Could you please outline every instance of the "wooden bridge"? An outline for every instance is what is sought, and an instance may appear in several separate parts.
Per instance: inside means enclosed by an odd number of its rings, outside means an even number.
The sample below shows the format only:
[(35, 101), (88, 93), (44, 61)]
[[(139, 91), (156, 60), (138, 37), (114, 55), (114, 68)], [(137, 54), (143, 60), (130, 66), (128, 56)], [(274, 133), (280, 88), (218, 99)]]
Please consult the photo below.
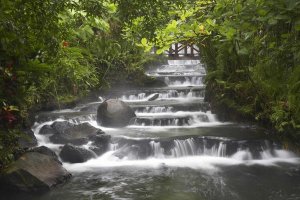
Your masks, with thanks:
[[(163, 52), (171, 59), (199, 59), (199, 49), (196, 45), (192, 44), (176, 43), (174, 44), (172, 44), (168, 51)], [(153, 51), (155, 54), (155, 49)]]

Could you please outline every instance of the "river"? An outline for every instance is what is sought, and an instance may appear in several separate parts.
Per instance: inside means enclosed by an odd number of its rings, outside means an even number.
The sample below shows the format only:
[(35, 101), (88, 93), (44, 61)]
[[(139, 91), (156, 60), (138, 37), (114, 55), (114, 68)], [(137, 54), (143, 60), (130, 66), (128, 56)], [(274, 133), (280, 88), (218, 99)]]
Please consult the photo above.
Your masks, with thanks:
[[(39, 135), (39, 130), (43, 125), (48, 124), (61, 120), (67, 120), (73, 123), (88, 122), (94, 126), (100, 128), (112, 137), (109, 150), (101, 156), (82, 163), (75, 164), (63, 163), (64, 167), (73, 174), (73, 178), (67, 183), (43, 195), (16, 196), (12, 199), (43, 199), (47, 200), (54, 199), (70, 200), (79, 199), (123, 199), (200, 200), (224, 199), (233, 200), (264, 200), (268, 199), (275, 200), (300, 199), (300, 158), (292, 152), (286, 150), (278, 143), (268, 138), (263, 129), (252, 125), (218, 121), (217, 116), (211, 113), (208, 102), (204, 102), (205, 90), (204, 80), (206, 75), (206, 71), (203, 65), (198, 60), (169, 60), (168, 64), (153, 68), (146, 73), (164, 81), (169, 86), (158, 88), (149, 88), (121, 91), (117, 92), (117, 97), (130, 105), (134, 110), (137, 116), (128, 127), (120, 128), (107, 128), (98, 126), (95, 120), (97, 106), (101, 103), (101, 100), (78, 105), (72, 109), (54, 111), (40, 114), (33, 129), (40, 145), (45, 145), (58, 152), (62, 145), (52, 144), (46, 135)], [(148, 101), (154, 94), (158, 94), (156, 100)], [(89, 143), (83, 146), (89, 148)]]

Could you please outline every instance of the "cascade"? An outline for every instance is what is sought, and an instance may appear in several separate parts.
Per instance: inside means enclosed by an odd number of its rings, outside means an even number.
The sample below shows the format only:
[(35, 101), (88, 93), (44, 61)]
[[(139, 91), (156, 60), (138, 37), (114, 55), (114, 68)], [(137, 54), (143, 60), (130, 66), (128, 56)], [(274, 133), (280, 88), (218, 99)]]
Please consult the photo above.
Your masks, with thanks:
[[(96, 113), (98, 105), (107, 98), (103, 97), (97, 101), (79, 105), (72, 109), (44, 113), (37, 117), (37, 121), (33, 129), (40, 145), (45, 145), (59, 153), (63, 145), (52, 143), (50, 139), (51, 135), (43, 135), (39, 132), (44, 125), (50, 125), (57, 121), (67, 121), (74, 124), (88, 123), (97, 128), (101, 129), (107, 134), (111, 136), (106, 150), (100, 155), (83, 163), (72, 164), (68, 163), (62, 164), (77, 176), (86, 177), (85, 173), (92, 174), (86, 178), (91, 180), (93, 176), (98, 177), (100, 172), (103, 176), (112, 175), (107, 184), (121, 182), (128, 182), (127, 188), (132, 186), (136, 180), (145, 180), (141, 185), (148, 181), (141, 174), (145, 174), (144, 168), (162, 169), (162, 174), (175, 172), (185, 177), (181, 170), (183, 169), (191, 174), (188, 178), (195, 181), (191, 185), (200, 177), (199, 170), (208, 174), (232, 167), (235, 173), (235, 169), (243, 170), (247, 169), (241, 177), (248, 173), (248, 167), (256, 166), (267, 167), (281, 166), (296, 166), (300, 164), (300, 160), (298, 156), (290, 151), (286, 150), (279, 144), (262, 136), (261, 129), (251, 126), (219, 121), (217, 117), (210, 109), (208, 103), (204, 102), (205, 92), (205, 86), (204, 82), (206, 73), (205, 66), (198, 60), (169, 60), (167, 64), (150, 69), (146, 74), (164, 81), (167, 87), (144, 88), (132, 90), (120, 91), (118, 98), (127, 103), (135, 111), (136, 116), (126, 128), (109, 128), (98, 126), (96, 122)], [(86, 182), (89, 186), (99, 193), (107, 194), (103, 188), (94, 188), (96, 184)], [(94, 145), (89, 142), (79, 146), (93, 152)], [(131, 195), (120, 198), (109, 196), (113, 199), (134, 199)], [(149, 101), (148, 96), (158, 94), (156, 99)], [(109, 192), (116, 195), (113, 187)], [(201, 188), (205, 185), (215, 185), (202, 183)], [(132, 171), (132, 175), (128, 175), (128, 171)], [(227, 178), (221, 177), (223, 182)], [(137, 199), (143, 199), (140, 195)], [(78, 181), (75, 177), (74, 182)]]
[[(168, 86), (166, 87), (142, 90), (128, 91), (118, 98), (129, 103), (135, 111), (137, 117), (133, 120), (124, 133), (120, 130), (102, 127), (99, 127), (114, 137), (133, 137), (125, 135), (127, 131), (134, 135), (144, 129), (150, 131), (152, 136), (155, 131), (171, 131), (176, 128), (196, 130), (202, 127), (225, 127), (231, 124), (218, 121), (216, 116), (204, 106), (199, 106), (205, 104), (203, 101), (205, 94), (205, 86), (203, 82), (206, 73), (204, 65), (198, 60), (169, 60), (167, 65), (163, 65), (148, 72), (147, 74), (162, 78)], [(197, 134), (185, 139), (174, 139), (172, 137), (168, 139), (158, 139), (145, 142), (144, 140), (133, 140), (138, 134), (131, 139), (123, 140), (114, 139), (116, 140), (109, 144), (108, 152), (115, 152), (110, 155), (123, 155), (122, 158), (141, 159), (152, 158), (163, 158), (167, 159), (190, 156), (204, 156), (224, 157), (241, 160), (262, 159), (268, 159), (274, 157), (280, 157), (285, 150), (275, 148), (274, 146), (258, 145), (241, 141), (218, 139), (214, 140), (203, 137), (198, 137)], [(59, 120), (66, 120), (72, 123), (77, 124), (87, 122), (97, 127), (95, 111), (96, 111), (95, 103), (89, 103), (92, 109), (87, 109), (83, 106), (79, 106), (72, 109), (51, 112), (57, 114)], [(50, 143), (46, 136), (39, 136), (39, 130), (43, 124), (40, 124), (35, 130), (35, 134), (41, 139), (40, 143), (55, 148), (57, 152), (60, 145), (56, 145)], [(158, 93), (158, 98), (150, 102), (146, 98), (153, 93)], [(89, 148), (89, 145), (83, 145), (84, 148)], [(288, 151), (286, 155), (293, 157)], [(44, 122), (49, 125), (53, 122)], [(117, 142), (122, 140), (122, 144)], [(82, 112), (86, 110), (90, 112)], [(168, 147), (164, 146), (168, 143)]]

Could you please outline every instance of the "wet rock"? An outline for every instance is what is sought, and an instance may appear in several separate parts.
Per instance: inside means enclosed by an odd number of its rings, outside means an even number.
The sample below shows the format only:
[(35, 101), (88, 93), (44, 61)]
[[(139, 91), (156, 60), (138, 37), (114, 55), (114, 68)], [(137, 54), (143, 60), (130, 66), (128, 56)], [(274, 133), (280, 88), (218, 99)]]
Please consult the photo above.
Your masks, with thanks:
[(68, 129), (72, 128), (76, 125), (67, 121), (57, 121), (55, 122), (50, 126), (57, 132), (55, 133), (59, 133), (59, 134), (63, 132)]
[(58, 132), (52, 127), (50, 126), (52, 125), (45, 125), (40, 129), (39, 134), (44, 135), (56, 134)]
[(153, 101), (157, 99), (159, 96), (159, 94), (157, 93), (153, 93), (155, 94), (152, 94), (148, 96), (147, 97), (148, 102), (149, 101)]
[(59, 163), (61, 163), (58, 158), (57, 154), (53, 151), (47, 147), (45, 146), (38, 146), (40, 147), (36, 147), (29, 150), (29, 152), (35, 152), (45, 155), (52, 157), (53, 159)]
[(93, 141), (91, 148), (90, 146), (90, 150), (94, 151), (98, 156), (103, 154), (104, 153), (109, 149), (109, 145), (111, 140), (111, 136), (109, 135), (104, 134), (102, 135), (97, 135), (94, 139), (94, 143)]
[(63, 161), (71, 163), (81, 163), (85, 162), (90, 159), (96, 156), (90, 151), (86, 149), (76, 146), (70, 144), (66, 144), (62, 149), (59, 155)]
[(139, 155), (138, 155), (139, 153), (138, 152), (140, 151), (140, 147), (136, 145), (132, 145), (128, 146), (125, 146), (121, 148), (116, 152), (113, 155), (119, 158), (120, 159), (125, 159), (123, 158), (132, 159), (139, 159)]
[(75, 124), (73, 124), (67, 121), (57, 121), (52, 124), (50, 125), (45, 125), (40, 129), (39, 134), (43, 135), (52, 134), (59, 134), (63, 132), (67, 129), (69, 129), (75, 126)]
[(160, 78), (148, 77), (144, 82), (144, 87), (165, 87), (168, 85), (163, 81), (165, 80), (158, 79)]
[(117, 138), (113, 141), (117, 143), (119, 147), (117, 151), (113, 154), (117, 157), (121, 159), (125, 157), (131, 159), (145, 159), (153, 155), (153, 151), (151, 146), (150, 144), (151, 140), (149, 139), (135, 140), (124, 138)]
[(49, 137), (50, 141), (57, 144), (65, 144), (70, 143), (76, 145), (81, 145), (86, 143), (90, 140), (93, 140), (93, 138), (100, 134), (104, 134), (104, 132), (100, 129), (98, 129), (94, 127), (88, 123), (81, 123), (83, 124), (73, 125), (67, 128), (64, 128), (62, 132), (58, 132), (58, 134), (55, 134)]
[(200, 120), (202, 122), (209, 122), (209, 119), (207, 115), (201, 115), (197, 116), (198, 120)]
[(125, 158), (130, 159), (146, 159), (152, 156), (152, 150), (149, 144), (149, 143), (144, 144), (144, 145), (137, 143), (136, 144), (128, 145), (126, 145), (121, 148), (116, 152), (113, 155), (121, 159)]
[(136, 116), (133, 110), (126, 104), (122, 101), (114, 99), (110, 99), (100, 104), (97, 111), (97, 123), (100, 125), (107, 127), (123, 127), (129, 124), (130, 120)]
[(1, 175), (0, 181), (1, 189), (13, 190), (27, 192), (42, 192), (47, 191), (59, 184), (67, 181), (71, 176), (71, 175), (67, 170), (63, 168), (61, 164), (55, 160), (52, 156), (45, 155), (37, 152), (28, 152), (23, 155), (17, 160), (11, 164), (5, 169)]
[(25, 134), (22, 134), (21, 136), (18, 140), (19, 147), (25, 149), (33, 147), (37, 145), (37, 140), (32, 130), (26, 130), (21, 132)]

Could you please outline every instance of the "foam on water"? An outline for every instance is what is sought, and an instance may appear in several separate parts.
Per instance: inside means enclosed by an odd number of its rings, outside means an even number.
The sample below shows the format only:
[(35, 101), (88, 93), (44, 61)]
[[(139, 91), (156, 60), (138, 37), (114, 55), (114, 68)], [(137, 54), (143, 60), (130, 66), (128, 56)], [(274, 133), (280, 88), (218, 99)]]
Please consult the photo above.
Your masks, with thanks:
[(175, 107), (169, 106), (161, 106), (153, 107), (147, 106), (145, 107), (141, 110), (134, 112), (138, 115), (140, 114), (153, 113), (175, 113), (173, 112), (174, 108)]
[[(106, 153), (102, 156), (95, 159), (92, 159), (84, 163), (76, 164), (70, 164), (64, 163), (64, 167), (65, 167), (72, 172), (95, 171), (101, 168), (124, 167), (135, 167), (152, 168), (171, 167), (189, 168), (196, 169), (211, 170), (215, 171), (220, 169), (223, 166), (245, 165), (248, 166), (254, 165), (275, 166), (281, 163), (287, 163), (296, 165), (300, 163), (300, 158), (292, 156), (288, 157), (271, 157), (267, 159), (263, 159), (259, 160), (252, 159), (244, 160), (242, 156), (223, 157), (207, 156), (206, 155), (200, 156), (190, 156), (175, 158), (151, 158), (144, 160), (134, 160), (120, 159), (113, 155), (115, 151), (111, 151)], [(238, 153), (241, 154), (241, 152)]]
[(191, 125), (175, 126), (177, 125), (161, 126), (155, 126), (137, 125), (131, 125), (127, 126), (127, 128), (140, 129), (154, 130), (158, 131), (161, 130), (176, 129), (180, 128), (180, 129), (184, 128), (189, 129), (203, 127), (207, 127), (222, 126), (229, 125), (233, 123), (227, 122), (202, 122), (200, 123), (196, 123)]
[(49, 135), (43, 135), (39, 134), (40, 129), (45, 125), (51, 125), (53, 122), (58, 121), (65, 121), (61, 119), (58, 119), (54, 121), (50, 121), (42, 123), (35, 123), (33, 127), (33, 131), (38, 143), (38, 146), (45, 146), (53, 150), (58, 153), (60, 149), (61, 146), (64, 146), (59, 144), (54, 144), (50, 142), (49, 137)]
[[(169, 100), (176, 99), (188, 101), (191, 99), (199, 98), (200, 99), (204, 99), (204, 91), (193, 91), (191, 90), (186, 92), (182, 91), (181, 92), (174, 90), (170, 90), (166, 92), (156, 93), (158, 94), (158, 98), (155, 100)], [(149, 101), (149, 98), (152, 97), (155, 93), (148, 95), (145, 94), (147, 93), (138, 93), (140, 94), (130, 95), (124, 95), (120, 98), (119, 99), (126, 102), (143, 101)]]
[(77, 112), (77, 110), (71, 109), (64, 109), (60, 110), (55, 110), (51, 112), (53, 113), (68, 113)]
[[(132, 106), (138, 105), (141, 109), (136, 110), (137, 117), (131, 121), (133, 124), (123, 128), (110, 128), (99, 126), (96, 121), (95, 113), (91, 112), (86, 112), (83, 117), (80, 114), (81, 109), (88, 109), (92, 110), (105, 99), (101, 98), (98, 101), (83, 105), (78, 106), (73, 109), (69, 109), (57, 111), (53, 111), (53, 113), (72, 113), (68, 121), (76, 124), (87, 122), (93, 126), (102, 130), (112, 136), (107, 152), (102, 155), (94, 158), (84, 163), (76, 164), (63, 163), (64, 167), (73, 172), (96, 171), (102, 168), (115, 168), (130, 167), (153, 168), (189, 168), (198, 170), (217, 171), (224, 166), (235, 166), (240, 165), (249, 166), (253, 165), (274, 166), (284, 163), (299, 165), (300, 161), (299, 157), (288, 151), (278, 148), (275, 145), (269, 146), (260, 141), (256, 143), (252, 141), (236, 141), (230, 138), (223, 139), (220, 137), (215, 138), (201, 137), (197, 135), (190, 135), (182, 134), (180, 131), (202, 127), (213, 127), (231, 124), (230, 122), (220, 122), (213, 113), (205, 108), (194, 106), (187, 109), (189, 111), (180, 111), (182, 105), (193, 102), (202, 103), (205, 95), (204, 75), (206, 71), (203, 65), (197, 60), (169, 60), (169, 64), (161, 67), (150, 73), (162, 77), (169, 87), (151, 89), (131, 94), (123, 95), (120, 99), (128, 103)], [(39, 146), (45, 145), (58, 153), (63, 145), (57, 144), (52, 144), (49, 139), (49, 135), (40, 135), (39, 132), (43, 125), (51, 125), (54, 121), (50, 121), (40, 124), (36, 123), (33, 128)], [(94, 145), (91, 141), (81, 147), (89, 150)], [(168, 132), (168, 138), (163, 138), (162, 133)], [(158, 93), (158, 98), (151, 103), (149, 99), (154, 99)], [(203, 88), (193, 88), (187, 86), (203, 86)], [(78, 116), (73, 117), (74, 112), (78, 112)], [(182, 135), (175, 134), (173, 128)], [(149, 105), (141, 103), (149, 101)], [(57, 119), (56, 121), (61, 121), (64, 119)], [(174, 102), (180, 105), (175, 104), (169, 105)], [(183, 87), (176, 89), (173, 87)], [(147, 137), (151, 136), (155, 138)]]
[(181, 86), (204, 86), (203, 79), (202, 77), (184, 77), (184, 80), (171, 80), (171, 78), (166, 76), (164, 80), (167, 85), (172, 87)]
[(193, 65), (200, 64), (200, 60), (168, 60), (168, 64), (171, 65)]
[(168, 116), (178, 117), (191, 116), (203, 115), (212, 114), (210, 113), (206, 113), (202, 111), (178, 111), (176, 112), (161, 112), (145, 113), (137, 113), (135, 114), (139, 117), (151, 117), (151, 116), (153, 117)]

